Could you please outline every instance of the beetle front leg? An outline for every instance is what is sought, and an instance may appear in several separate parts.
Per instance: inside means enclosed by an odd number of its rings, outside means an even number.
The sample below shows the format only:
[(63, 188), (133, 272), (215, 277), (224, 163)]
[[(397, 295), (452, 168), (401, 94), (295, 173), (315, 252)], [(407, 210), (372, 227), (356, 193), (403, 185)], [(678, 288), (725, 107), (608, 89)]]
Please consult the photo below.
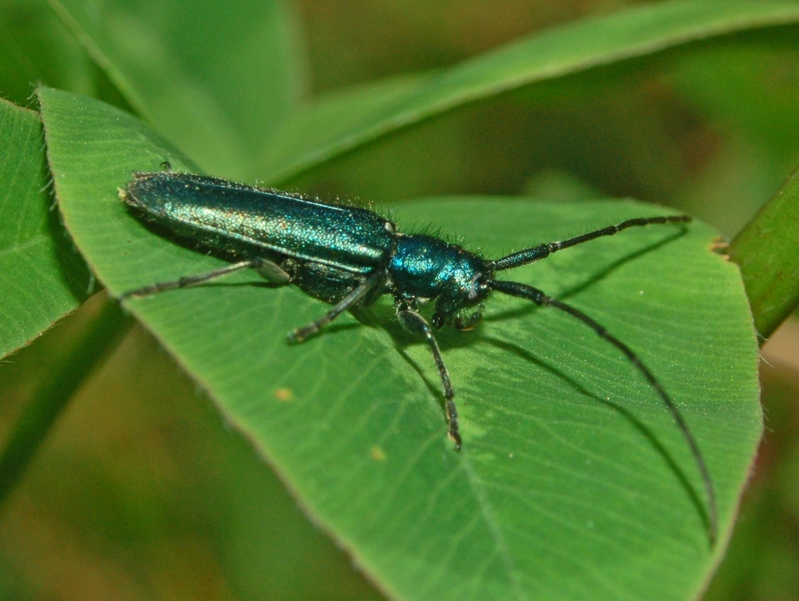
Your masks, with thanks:
[(445, 365), (437, 342), (433, 334), (432, 329), (423, 316), (406, 304), (401, 302), (397, 307), (397, 317), (403, 327), (412, 333), (424, 335), (430, 348), (439, 373), (444, 393), (446, 416), (448, 424), (448, 436), (455, 444), (456, 451), (461, 448), (462, 441), (459, 433), (458, 416), (454, 399), (454, 393), (448, 371)]
[(452, 323), (453, 327), (461, 331), (469, 331), (477, 327), (482, 320), (482, 306), (471, 312), (463, 312), (455, 317)]

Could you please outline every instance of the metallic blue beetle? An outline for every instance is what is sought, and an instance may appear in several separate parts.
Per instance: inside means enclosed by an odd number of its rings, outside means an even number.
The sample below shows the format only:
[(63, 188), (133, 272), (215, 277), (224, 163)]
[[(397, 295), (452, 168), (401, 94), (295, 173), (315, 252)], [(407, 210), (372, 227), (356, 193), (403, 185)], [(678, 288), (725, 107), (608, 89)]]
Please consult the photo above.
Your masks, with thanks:
[(419, 305), (434, 301), (433, 327), (448, 325), (461, 329), (472, 329), (481, 319), (481, 303), (494, 291), (529, 300), (539, 305), (554, 307), (577, 318), (625, 354), (649, 382), (665, 404), (683, 434), (695, 460), (706, 490), (711, 541), (715, 538), (717, 522), (715, 494), (710, 475), (696, 441), (682, 415), (653, 374), (629, 347), (584, 313), (526, 284), (496, 280), (494, 274), (544, 259), (551, 253), (636, 226), (685, 223), (691, 219), (683, 215), (633, 219), (562, 241), (541, 244), (495, 260), (486, 260), (434, 236), (401, 234), (391, 222), (366, 209), (327, 204), (273, 190), (256, 188), (216, 178), (169, 171), (137, 173), (120, 195), (122, 201), (141, 212), (144, 217), (202, 245), (232, 255), (238, 260), (223, 268), (174, 281), (158, 283), (125, 293), (122, 297), (143, 296), (202, 283), (242, 269), (255, 269), (273, 283), (294, 284), (310, 295), (334, 305), (323, 317), (290, 333), (289, 340), (298, 343), (310, 337), (350, 307), (371, 305), (381, 294), (392, 294), (400, 323), (411, 332), (424, 336), (431, 350), (443, 388), (449, 436), (458, 448), (462, 446), (451, 380), (430, 325), (418, 311)]

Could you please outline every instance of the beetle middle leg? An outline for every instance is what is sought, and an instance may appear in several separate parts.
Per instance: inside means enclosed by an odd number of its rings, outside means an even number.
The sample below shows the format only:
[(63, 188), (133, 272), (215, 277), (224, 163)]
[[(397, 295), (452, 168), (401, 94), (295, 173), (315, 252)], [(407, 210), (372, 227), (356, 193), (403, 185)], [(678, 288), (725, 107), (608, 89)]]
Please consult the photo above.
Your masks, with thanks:
[(321, 329), (335, 319), (342, 313), (348, 309), (356, 305), (366, 297), (377, 287), (381, 286), (385, 281), (385, 273), (379, 270), (354, 288), (340, 300), (322, 317), (302, 327), (293, 330), (288, 336), (290, 342), (295, 343), (302, 342), (309, 337), (315, 334)]
[(451, 383), (450, 377), (431, 327), (422, 315), (405, 303), (397, 303), (397, 317), (403, 327), (410, 332), (425, 336), (430, 348), (439, 373), (444, 393), (446, 416), (448, 424), (448, 435), (455, 444), (455, 449), (460, 449), (462, 442), (459, 432), (458, 416), (454, 399), (454, 393)]

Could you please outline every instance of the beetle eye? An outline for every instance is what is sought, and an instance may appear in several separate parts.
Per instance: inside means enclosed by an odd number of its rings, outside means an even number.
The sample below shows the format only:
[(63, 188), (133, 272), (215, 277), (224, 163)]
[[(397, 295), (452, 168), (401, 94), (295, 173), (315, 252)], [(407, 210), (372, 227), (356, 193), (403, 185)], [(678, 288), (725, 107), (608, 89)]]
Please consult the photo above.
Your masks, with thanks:
[(470, 301), (473, 301), (483, 296), (484, 284), (482, 280), (483, 276), (480, 272), (471, 279), (468, 293), (466, 298)]

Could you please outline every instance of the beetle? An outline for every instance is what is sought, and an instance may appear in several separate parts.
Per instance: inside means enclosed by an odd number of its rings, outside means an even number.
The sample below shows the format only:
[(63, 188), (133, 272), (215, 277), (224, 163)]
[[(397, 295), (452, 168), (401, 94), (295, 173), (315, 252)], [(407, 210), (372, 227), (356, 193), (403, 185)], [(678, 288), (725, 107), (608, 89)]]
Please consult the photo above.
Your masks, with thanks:
[[(491, 261), (429, 234), (401, 234), (394, 223), (365, 208), (330, 204), (271, 189), (258, 188), (208, 176), (172, 171), (168, 166), (164, 171), (134, 172), (132, 181), (119, 190), (119, 198), (141, 216), (209, 249), (223, 252), (236, 260), (225, 267), (172, 281), (157, 283), (123, 293), (120, 299), (150, 295), (205, 283), (240, 270), (254, 269), (274, 284), (294, 284), (307, 294), (333, 305), (321, 318), (290, 332), (289, 342), (300, 343), (318, 332), (347, 309), (373, 304), (383, 293), (393, 295), (397, 319), (405, 329), (426, 339), (441, 381), (449, 437), (458, 450), (462, 445), (453, 386), (433, 330), (448, 325), (464, 331), (475, 327), (481, 319), (483, 303), (494, 291), (569, 313), (623, 353), (653, 388), (671, 414), (686, 441), (702, 479), (708, 503), (708, 521), (711, 541), (715, 540), (717, 525), (715, 490), (701, 450), (685, 419), (656, 377), (631, 348), (583, 312), (527, 284), (496, 279), (498, 273), (542, 260), (554, 253), (602, 237), (614, 235), (629, 228), (658, 224), (687, 224), (691, 218), (683, 214), (631, 219), (561, 241), (543, 243)], [(431, 323), (419, 311), (421, 305), (435, 303)]]

